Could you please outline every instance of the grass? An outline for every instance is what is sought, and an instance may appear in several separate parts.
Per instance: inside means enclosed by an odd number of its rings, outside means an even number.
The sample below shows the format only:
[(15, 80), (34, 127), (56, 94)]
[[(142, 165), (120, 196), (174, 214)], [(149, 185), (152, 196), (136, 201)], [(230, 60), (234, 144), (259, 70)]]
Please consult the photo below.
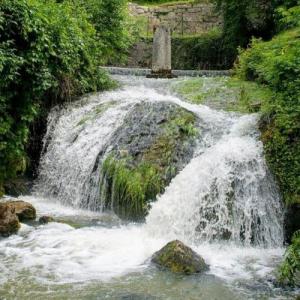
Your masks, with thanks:
[(112, 205), (115, 212), (122, 218), (131, 219), (142, 218), (146, 215), (148, 207), (148, 203), (146, 200), (154, 199), (158, 193), (163, 189), (162, 181), (158, 171), (154, 166), (144, 161), (134, 168), (131, 168), (127, 161), (133, 160), (130, 156), (122, 159), (116, 159), (111, 154), (104, 162), (102, 168), (104, 182), (109, 188), (107, 191), (108, 198), (106, 198)]

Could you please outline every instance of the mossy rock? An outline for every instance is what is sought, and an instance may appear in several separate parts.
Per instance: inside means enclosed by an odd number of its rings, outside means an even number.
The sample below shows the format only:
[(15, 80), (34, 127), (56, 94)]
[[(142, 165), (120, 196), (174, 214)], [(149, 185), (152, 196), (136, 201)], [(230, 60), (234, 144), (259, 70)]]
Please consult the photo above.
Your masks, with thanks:
[(0, 203), (0, 235), (4, 237), (7, 237), (18, 232), (20, 225), (19, 220), (16, 214), (16, 211), (14, 207), (5, 202), (4, 203)]
[(164, 247), (153, 255), (151, 261), (155, 264), (174, 273), (180, 273), (188, 275), (198, 273), (206, 272), (209, 268), (202, 257), (200, 256), (190, 248), (185, 245), (181, 242), (176, 240), (169, 243)]
[(49, 223), (51, 222), (55, 222), (54, 218), (50, 216), (41, 216), (39, 219), (39, 224), (40, 224), (44, 225)]
[(20, 222), (32, 221), (36, 219), (36, 210), (31, 204), (24, 201), (9, 201), (5, 203), (7, 204), (5, 205), (9, 206), (14, 209), (15, 213), (17, 216)]
[(135, 105), (134, 109), (128, 114), (123, 124), (114, 134), (111, 141), (109, 153), (106, 158), (102, 163), (101, 186), (101, 199), (105, 201), (105, 207), (113, 210), (120, 218), (138, 221), (143, 220), (147, 214), (150, 206), (150, 202), (155, 200), (158, 194), (162, 193), (175, 175), (189, 162), (192, 157), (196, 138), (200, 132), (198, 125), (198, 119), (194, 114), (179, 106), (171, 103), (163, 102), (156, 103), (143, 103)]

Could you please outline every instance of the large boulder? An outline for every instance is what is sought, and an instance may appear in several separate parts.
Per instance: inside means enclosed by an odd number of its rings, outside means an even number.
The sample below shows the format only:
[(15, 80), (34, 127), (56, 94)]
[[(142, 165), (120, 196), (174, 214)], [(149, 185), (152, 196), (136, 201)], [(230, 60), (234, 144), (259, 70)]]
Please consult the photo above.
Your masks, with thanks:
[(181, 242), (176, 240), (169, 243), (164, 247), (152, 256), (152, 262), (159, 266), (167, 269), (174, 273), (181, 273), (189, 275), (197, 273), (201, 273), (205, 271), (209, 268), (202, 257), (200, 256), (190, 248), (185, 245)]
[(105, 199), (105, 207), (114, 211), (121, 219), (128, 219), (136, 221), (143, 220), (149, 210), (150, 202), (155, 200), (157, 195), (163, 192), (165, 188), (176, 175), (179, 171), (183, 169), (193, 156), (195, 142), (201, 131), (199, 125), (199, 121), (196, 115), (177, 105), (165, 102), (151, 103), (146, 102), (135, 105), (133, 109), (126, 117), (122, 125), (114, 134), (111, 140), (110, 146), (107, 152), (107, 156), (102, 162), (101, 199)]
[(5, 204), (15, 209), (15, 213), (17, 216), (20, 222), (35, 220), (36, 218), (36, 210), (31, 204), (24, 201), (9, 201)]
[(20, 226), (19, 220), (17, 216), (15, 210), (16, 212), (15, 207), (12, 206), (7, 203), (0, 203), (0, 235), (6, 237), (17, 232), (19, 230)]

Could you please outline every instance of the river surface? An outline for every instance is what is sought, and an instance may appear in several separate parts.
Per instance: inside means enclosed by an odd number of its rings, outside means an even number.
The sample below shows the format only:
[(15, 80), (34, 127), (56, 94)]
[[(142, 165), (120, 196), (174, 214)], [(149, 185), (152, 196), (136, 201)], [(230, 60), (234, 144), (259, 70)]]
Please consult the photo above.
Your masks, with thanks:
[[(127, 76), (115, 76), (122, 85), (117, 90), (88, 96), (63, 108), (55, 109), (50, 113), (39, 177), (36, 182), (32, 194), (20, 197), (36, 206), (38, 216), (47, 215), (53, 216), (57, 221), (46, 225), (22, 224), (19, 234), (0, 240), (0, 299), (131, 299), (135, 300), (152, 299), (293, 299), (298, 291), (279, 288), (276, 284), (276, 271), (284, 253), (283, 240), (283, 211), (277, 187), (267, 169), (257, 127), (258, 115), (243, 115), (213, 110), (207, 106), (188, 104), (172, 91), (171, 86), (176, 80), (152, 80)], [(99, 152), (105, 158), (113, 132), (120, 127), (127, 113), (139, 102), (157, 102), (162, 101), (175, 103), (195, 113), (199, 119), (202, 130), (193, 159), (172, 181), (165, 191), (152, 206), (144, 224), (123, 222), (111, 212), (102, 211), (99, 187), (100, 173)], [(206, 274), (190, 276), (175, 275), (158, 269), (150, 263), (151, 255), (173, 239), (180, 239), (201, 255), (211, 267)]]

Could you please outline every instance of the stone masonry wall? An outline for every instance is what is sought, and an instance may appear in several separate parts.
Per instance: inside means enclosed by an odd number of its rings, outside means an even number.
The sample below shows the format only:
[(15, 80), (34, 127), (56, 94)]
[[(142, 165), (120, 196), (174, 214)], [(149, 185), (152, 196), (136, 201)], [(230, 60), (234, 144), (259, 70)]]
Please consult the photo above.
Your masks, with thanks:
[(197, 3), (175, 4), (163, 5), (155, 7), (149, 7), (143, 6), (133, 3), (129, 3), (129, 11), (131, 15), (138, 17), (144, 17), (146, 21), (147, 32), (152, 33), (158, 25), (163, 24), (169, 26), (174, 33), (180, 35), (191, 35), (204, 33), (215, 27), (219, 27), (222, 23), (222, 18), (215, 12), (213, 3), (204, 2), (202, 3)]

